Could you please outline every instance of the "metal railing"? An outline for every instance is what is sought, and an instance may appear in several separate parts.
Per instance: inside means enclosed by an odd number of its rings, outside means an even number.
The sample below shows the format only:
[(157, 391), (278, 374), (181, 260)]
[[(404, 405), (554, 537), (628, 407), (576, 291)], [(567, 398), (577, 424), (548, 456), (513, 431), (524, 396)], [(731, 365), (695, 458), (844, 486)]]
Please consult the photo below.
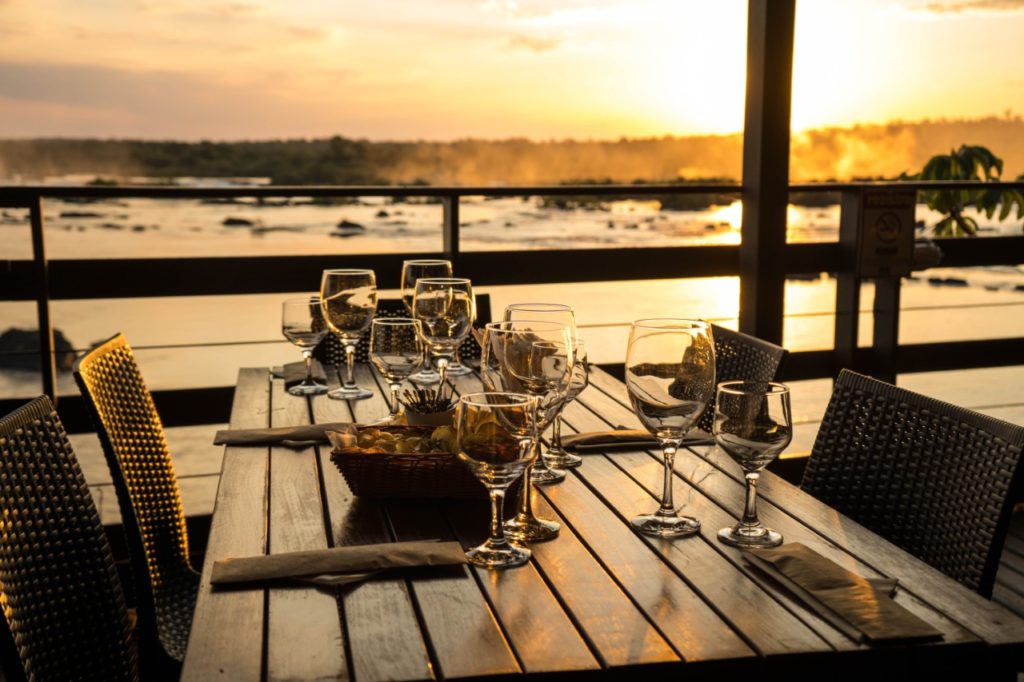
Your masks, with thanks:
[[(512, 187), (408, 187), (260, 186), (256, 187), (50, 186), (0, 187), (0, 207), (29, 209), (33, 259), (0, 261), (0, 300), (35, 301), (39, 323), (39, 346), (44, 392), (56, 398), (57, 377), (50, 306), (52, 300), (280, 293), (306, 290), (310, 273), (329, 267), (370, 267), (378, 273), (380, 288), (398, 288), (401, 263), (409, 254), (108, 259), (48, 259), (46, 249), (43, 208), (45, 199), (91, 199), (136, 198), (169, 199), (420, 197), (436, 198), (442, 206), (442, 252), (434, 254), (452, 260), (458, 272), (480, 286), (733, 276), (740, 275), (739, 246), (655, 247), (512, 251), (462, 251), (460, 244), (460, 202), (463, 197), (593, 196), (607, 198), (633, 198), (675, 194), (744, 196), (739, 184), (656, 184), (648, 185), (584, 185)], [(1024, 338), (898, 345), (895, 332), (899, 327), (899, 278), (876, 288), (874, 346), (858, 348), (859, 280), (852, 280), (854, 263), (840, 243), (792, 243), (776, 255), (787, 275), (826, 272), (848, 277), (836, 303), (835, 349), (792, 353), (787, 366), (787, 379), (831, 377), (844, 365), (885, 378), (899, 373), (1024, 364)], [(154, 396), (168, 425), (225, 420), (230, 405), (231, 387), (155, 391)], [(934, 240), (943, 253), (942, 267), (1017, 265), (1024, 260), (1024, 236)], [(901, 182), (790, 185), (790, 192), (856, 194), (867, 188), (896, 189), (975, 189), (979, 183)], [(70, 429), (87, 427), (78, 396), (68, 396), (57, 403)], [(1024, 182), (986, 183), (984, 187), (1024, 189)], [(21, 400), (0, 400), (0, 415), (16, 407)], [(740, 306), (740, 320), (749, 313)]]

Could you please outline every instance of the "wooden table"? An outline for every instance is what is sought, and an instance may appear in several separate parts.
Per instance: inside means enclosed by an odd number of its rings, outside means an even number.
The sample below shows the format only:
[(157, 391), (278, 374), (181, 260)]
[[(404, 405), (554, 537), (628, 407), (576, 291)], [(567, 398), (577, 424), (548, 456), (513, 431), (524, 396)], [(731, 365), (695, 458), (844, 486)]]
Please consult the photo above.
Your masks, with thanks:
[[(768, 472), (761, 479), (760, 515), (764, 522), (862, 575), (899, 578), (897, 601), (946, 633), (944, 642), (922, 645), (874, 647), (853, 642), (748, 568), (736, 550), (716, 541), (717, 529), (734, 523), (743, 510), (743, 481), (737, 466), (713, 448), (681, 449), (676, 459), (676, 501), (703, 522), (701, 536), (668, 542), (639, 536), (626, 523), (633, 514), (654, 509), (660, 489), (660, 453), (640, 451), (590, 455), (563, 483), (538, 489), (537, 511), (564, 524), (557, 540), (532, 546), (533, 558), (525, 567), (499, 572), (458, 567), (438, 577), (382, 577), (338, 594), (303, 587), (211, 591), (208, 579), (214, 559), (397, 540), (455, 537), (468, 547), (485, 537), (487, 506), (463, 503), (375, 502), (355, 498), (330, 460), (328, 448), (227, 447), (183, 676), (185, 680), (243, 679), (353, 679), (359, 682), (455, 678), (526, 673), (673, 676), (795, 675), (841, 677), (907, 670), (919, 675), (1023, 670), (1024, 621), (965, 588)], [(320, 396), (308, 400), (289, 396), (265, 368), (241, 370), (230, 424), (235, 428), (376, 419), (387, 412), (379, 377), (364, 365), (357, 372), (359, 385), (377, 387), (376, 397), (350, 404)], [(623, 384), (598, 369), (589, 388), (565, 412), (566, 432), (600, 430), (619, 424), (636, 425)], [(477, 378), (460, 378), (458, 390), (480, 390)]]

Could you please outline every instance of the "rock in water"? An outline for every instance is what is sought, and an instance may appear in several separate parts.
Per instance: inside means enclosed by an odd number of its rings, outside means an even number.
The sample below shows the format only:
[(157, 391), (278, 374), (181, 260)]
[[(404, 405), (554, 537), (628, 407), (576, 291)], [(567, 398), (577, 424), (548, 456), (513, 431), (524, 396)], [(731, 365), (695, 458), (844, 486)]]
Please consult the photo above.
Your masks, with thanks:
[[(9, 328), (0, 335), (0, 369), (8, 369), (28, 371), (39, 371), (39, 340), (38, 331), (34, 329)], [(54, 345), (56, 360), (57, 371), (70, 371), (76, 357), (72, 346), (61, 330), (54, 329)]]
[(250, 227), (256, 224), (252, 220), (244, 218), (229, 216), (222, 221), (222, 225), (232, 227)]

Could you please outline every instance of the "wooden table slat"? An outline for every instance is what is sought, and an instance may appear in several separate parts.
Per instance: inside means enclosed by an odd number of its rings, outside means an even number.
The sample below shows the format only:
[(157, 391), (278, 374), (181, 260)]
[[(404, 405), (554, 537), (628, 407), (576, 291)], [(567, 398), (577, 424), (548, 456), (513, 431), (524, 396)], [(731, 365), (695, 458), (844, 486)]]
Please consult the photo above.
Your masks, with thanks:
[[(265, 553), (268, 449), (264, 448), (226, 447), (192, 628), (182, 674), (183, 680), (259, 679), (261, 674), (264, 625), (264, 592), (259, 590), (210, 592), (209, 580), (213, 562), (223, 558)], [(233, 428), (255, 428), (269, 426), (269, 372), (265, 369), (241, 369), (229, 424)]]
[[(301, 679), (348, 679), (348, 666), (338, 604), (333, 592), (309, 587), (271, 587), (267, 596), (267, 679), (272, 680)], [(269, 554), (327, 548), (328, 544), (324, 522), (316, 448), (271, 447), (270, 471)], [(274, 380), (270, 398), (272, 426), (296, 426), (310, 423), (308, 402), (305, 398), (292, 396), (286, 392), (282, 380)], [(305, 643), (302, 647), (294, 646), (297, 640)]]
[[(897, 594), (897, 601), (931, 621), (953, 641), (971, 640), (970, 632), (992, 644), (1019, 641), (1024, 637), (1024, 622), (1005, 609), (985, 599), (879, 536), (871, 532), (770, 472), (764, 472), (759, 483), (759, 512), (766, 524), (778, 528), (789, 541), (803, 541), (829, 557), (864, 575), (876, 574), (900, 579), (901, 588)], [(734, 465), (713, 448), (702, 448), (699, 456), (682, 449), (677, 457), (676, 471), (702, 479), (699, 487), (720, 505), (737, 516), (741, 515), (744, 484)], [(611, 376), (596, 370), (593, 384), (608, 396), (615, 396), (621, 412), (616, 412), (613, 406), (601, 403), (599, 409), (613, 421), (618, 417), (625, 422), (632, 413), (622, 402), (624, 387)], [(850, 567), (848, 558), (828, 550), (830, 546), (840, 548), (858, 563)], [(588, 396), (589, 405), (599, 404)], [(722, 476), (709, 476), (717, 470)]]

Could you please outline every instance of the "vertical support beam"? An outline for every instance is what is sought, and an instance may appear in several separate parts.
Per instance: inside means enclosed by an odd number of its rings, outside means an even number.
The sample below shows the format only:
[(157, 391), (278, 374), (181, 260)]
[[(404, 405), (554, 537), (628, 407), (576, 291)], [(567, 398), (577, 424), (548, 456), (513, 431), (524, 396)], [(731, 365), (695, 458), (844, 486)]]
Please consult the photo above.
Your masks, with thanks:
[(460, 250), (460, 197), (456, 194), (442, 197), (443, 213), (443, 249), (446, 259), (452, 262), (454, 272), (458, 277), (458, 265)]
[(774, 343), (782, 343), (784, 309), (786, 220), (788, 198), (790, 124), (795, 0), (748, 0), (747, 72), (742, 184), (744, 205), (740, 252), (740, 299), (739, 322), (740, 330)]
[(858, 242), (858, 234), (863, 208), (863, 193), (857, 189), (842, 192), (839, 236), (840, 254), (839, 270), (836, 274), (837, 280), (834, 337), (834, 377), (842, 368), (857, 369), (856, 357), (858, 342), (861, 280), (856, 274), (856, 266)]
[(48, 267), (48, 260), (46, 255), (43, 216), (43, 199), (37, 195), (30, 201), (30, 221), (36, 280), (36, 296), (39, 342), (40, 367), (42, 378), (43, 392), (57, 405), (57, 378), (53, 330), (50, 312), (50, 305)]
[(901, 277), (881, 277), (874, 280), (875, 286), (873, 313), (873, 377), (896, 384), (901, 282)]

